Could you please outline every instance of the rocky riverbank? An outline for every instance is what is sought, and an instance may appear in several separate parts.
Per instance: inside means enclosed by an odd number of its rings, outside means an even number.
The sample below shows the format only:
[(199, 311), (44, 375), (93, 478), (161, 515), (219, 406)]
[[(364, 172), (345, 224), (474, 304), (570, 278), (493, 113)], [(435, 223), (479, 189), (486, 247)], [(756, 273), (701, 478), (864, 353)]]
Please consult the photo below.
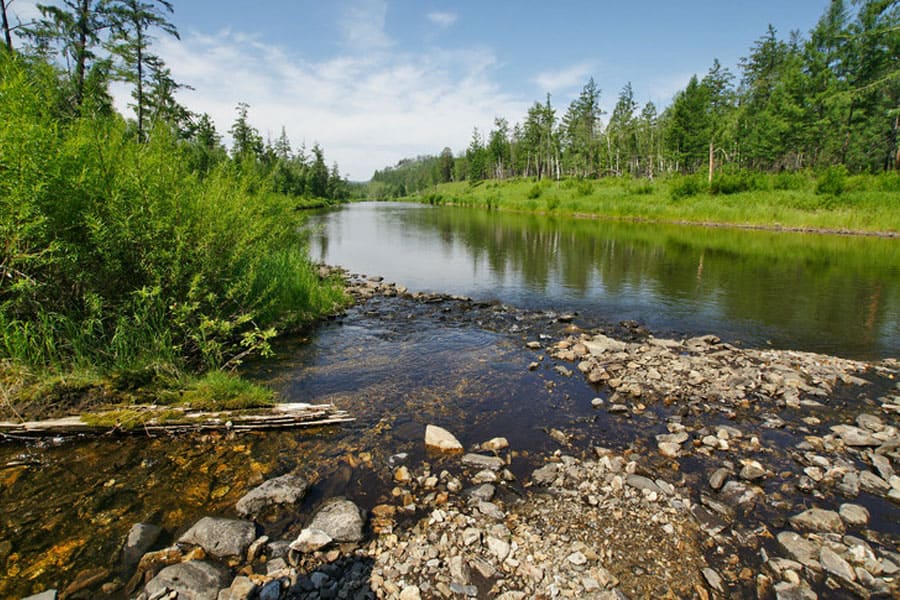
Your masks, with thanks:
[[(537, 455), (508, 444), (505, 431), (466, 447), (455, 438), (467, 424), (419, 430), (418, 444), (429, 449), (421, 461), (399, 453), (385, 458), (362, 450), (352, 457), (387, 486), (369, 511), (344, 498), (330, 498), (297, 519), (295, 510), (309, 492), (310, 482), (295, 472), (267, 480), (238, 501), (230, 515), (200, 519), (171, 541), (152, 524), (136, 525), (124, 543), (122, 557), (131, 581), (113, 579), (108, 572), (87, 573), (62, 592), (67, 597), (209, 598), (222, 600), (312, 598), (571, 598), (744, 597), (748, 598), (895, 597), (900, 593), (900, 478), (894, 472), (900, 458), (898, 365), (895, 360), (872, 364), (792, 351), (743, 349), (710, 336), (681, 339), (656, 338), (633, 322), (597, 330), (580, 323), (577, 315), (536, 314), (440, 294), (415, 294), (376, 278), (348, 277), (348, 289), (360, 301), (394, 297), (501, 330), (514, 337), (529, 357), (521, 371), (545, 376), (548, 390), (567, 385), (588, 386), (595, 419), (632, 424), (633, 439), (602, 439), (587, 434), (584, 420), (546, 430), (546, 437), (557, 449)], [(287, 522), (283, 535), (265, 536), (274, 523)]]

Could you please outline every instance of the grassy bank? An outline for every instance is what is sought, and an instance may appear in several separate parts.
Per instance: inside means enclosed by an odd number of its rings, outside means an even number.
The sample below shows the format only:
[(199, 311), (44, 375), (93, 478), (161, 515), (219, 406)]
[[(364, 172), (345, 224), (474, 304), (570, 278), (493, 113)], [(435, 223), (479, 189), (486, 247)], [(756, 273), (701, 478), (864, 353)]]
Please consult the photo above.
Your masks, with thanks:
[(674, 177), (652, 181), (610, 178), (595, 181), (570, 179), (561, 181), (521, 179), (503, 181), (489, 180), (474, 185), (464, 182), (442, 184), (406, 199), (431, 204), (448, 204), (519, 211), (671, 222), (709, 223), (742, 226), (892, 233), (900, 232), (900, 174), (893, 173), (877, 176), (847, 176), (838, 170), (816, 176), (809, 174), (737, 174), (717, 176), (711, 189), (704, 177)]
[(342, 282), (321, 279), (306, 250), (301, 207), (322, 204), (276, 193), (258, 169), (247, 169), (237, 161), (227, 161), (202, 174), (191, 167), (191, 148), (169, 124), (159, 122), (142, 142), (131, 125), (113, 111), (67, 109), (65, 88), (53, 67), (0, 52), (0, 267), (0, 412), (6, 419), (88, 409), (96, 405), (145, 401), (244, 406), (269, 403), (272, 395), (216, 373), (235, 369), (246, 357), (271, 353), (269, 342), (277, 333), (299, 328), (345, 303)]

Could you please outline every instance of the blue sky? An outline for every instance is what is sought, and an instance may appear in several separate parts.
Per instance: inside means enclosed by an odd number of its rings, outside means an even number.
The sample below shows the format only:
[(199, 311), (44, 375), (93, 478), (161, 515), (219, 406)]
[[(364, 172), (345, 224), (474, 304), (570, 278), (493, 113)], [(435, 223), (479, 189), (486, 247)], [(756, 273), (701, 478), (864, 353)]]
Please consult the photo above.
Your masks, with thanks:
[[(474, 125), (486, 133), (497, 115), (519, 122), (530, 105), (550, 93), (560, 115), (591, 75), (602, 90), (602, 105), (610, 112), (622, 87), (630, 81), (640, 105), (651, 99), (661, 111), (692, 74), (704, 75), (715, 57), (737, 74), (737, 64), (771, 23), (785, 39), (791, 30), (810, 31), (828, 4), (828, 0), (731, 0), (557, 1), (317, 0), (175, 0), (174, 20), (182, 40), (159, 38), (156, 48), (178, 80), (195, 88), (181, 93), (180, 100), (196, 112), (208, 112), (226, 138), (239, 101), (250, 103), (250, 119), (263, 135), (277, 137), (283, 125), (294, 144), (321, 142), (328, 158), (353, 180), (367, 180), (375, 170), (409, 156), (438, 153), (446, 145), (459, 152), (468, 145)], [(33, 13), (35, 0), (15, 0), (10, 9), (24, 18)], [(118, 105), (125, 111), (129, 92), (119, 84), (114, 89)]]

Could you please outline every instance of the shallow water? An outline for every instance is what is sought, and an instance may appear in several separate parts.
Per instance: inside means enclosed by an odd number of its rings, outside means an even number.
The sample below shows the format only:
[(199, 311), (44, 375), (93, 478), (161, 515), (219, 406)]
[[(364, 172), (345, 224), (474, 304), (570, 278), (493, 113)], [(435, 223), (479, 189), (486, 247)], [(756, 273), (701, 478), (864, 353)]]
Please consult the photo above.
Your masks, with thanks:
[(360, 203), (322, 212), (310, 218), (310, 249), (316, 259), (357, 272), (382, 275), (413, 290), (444, 292), (500, 301), (527, 308), (575, 311), (592, 320), (637, 320), (657, 332), (716, 335), (750, 345), (807, 350), (851, 358), (874, 359), (900, 355), (900, 241), (892, 239), (628, 223), (393, 203)]

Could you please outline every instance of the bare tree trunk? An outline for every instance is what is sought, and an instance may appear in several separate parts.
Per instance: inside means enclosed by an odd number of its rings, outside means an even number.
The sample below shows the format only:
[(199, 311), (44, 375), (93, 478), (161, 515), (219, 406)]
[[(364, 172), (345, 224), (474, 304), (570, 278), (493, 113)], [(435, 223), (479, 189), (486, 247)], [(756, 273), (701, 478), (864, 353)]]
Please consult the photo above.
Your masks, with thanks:
[(137, 53), (136, 57), (137, 61), (137, 80), (136, 84), (137, 98), (138, 126), (138, 141), (144, 141), (144, 111), (143, 88), (143, 51), (142, 29), (140, 24), (136, 22), (136, 28), (137, 40), (136, 49)]
[(708, 182), (711, 187), (712, 184), (715, 166), (714, 153), (714, 144), (712, 139), (709, 144), (709, 165)]
[(2, 26), (4, 34), (6, 46), (9, 51), (12, 52), (13, 48), (11, 36), (11, 31), (7, 14), (7, 0), (0, 0), (0, 13), (2, 13)]

